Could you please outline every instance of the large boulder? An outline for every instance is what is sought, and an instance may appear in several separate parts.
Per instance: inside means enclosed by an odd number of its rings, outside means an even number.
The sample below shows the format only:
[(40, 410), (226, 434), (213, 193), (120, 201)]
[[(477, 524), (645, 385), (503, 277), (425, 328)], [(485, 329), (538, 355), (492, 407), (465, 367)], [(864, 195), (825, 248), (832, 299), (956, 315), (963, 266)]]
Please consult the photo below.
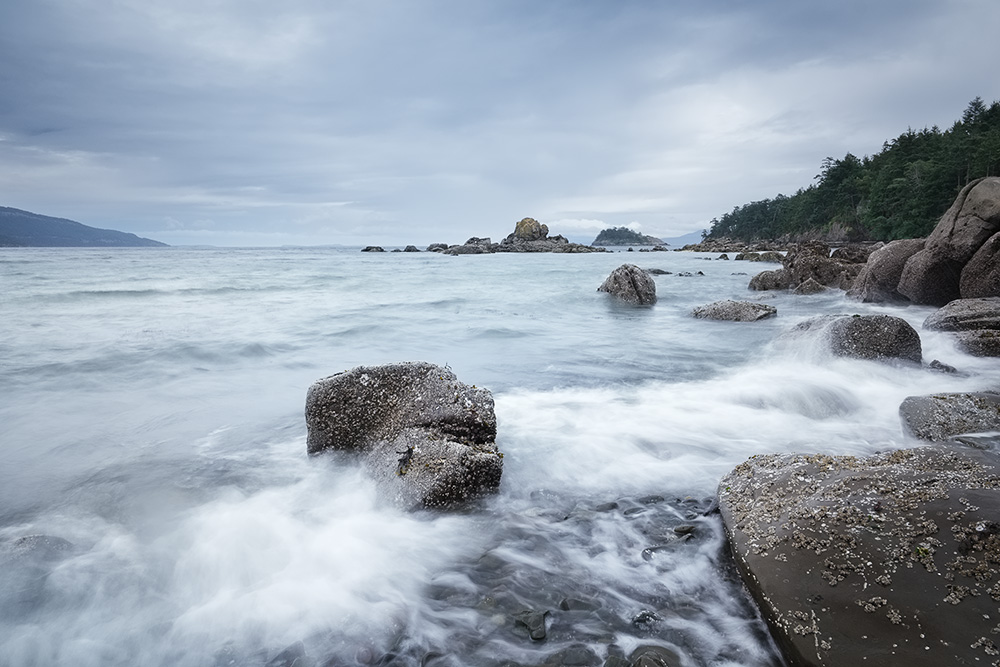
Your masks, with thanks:
[[(977, 180), (967, 184), (927, 238), (925, 248), (911, 257), (906, 263), (897, 290), (916, 304), (941, 305), (962, 296), (962, 275), (965, 267), (993, 236), (1000, 231), (1000, 178), (992, 177)], [(965, 281), (970, 296), (1000, 296), (989, 291), (989, 277), (992, 272), (988, 260), (995, 256), (995, 250), (987, 249), (984, 257), (979, 258)]]
[(965, 299), (981, 297), (1000, 297), (1000, 231), (992, 236), (983, 244), (966, 264), (962, 270), (959, 285), (961, 297)]
[(900, 416), (905, 430), (916, 438), (933, 441), (946, 441), (957, 435), (995, 431), (1000, 431), (1000, 394), (991, 392), (954, 393), (907, 397), (899, 407)]
[(835, 355), (870, 360), (900, 360), (920, 363), (922, 359), (922, 348), (919, 334), (902, 318), (885, 315), (854, 315), (835, 319), (826, 325), (825, 331), (829, 347)]
[(528, 217), (516, 223), (513, 235), (515, 238), (525, 241), (534, 241), (543, 239), (547, 237), (549, 230), (547, 225), (543, 224), (532, 218)]
[(725, 300), (698, 307), (693, 310), (694, 317), (702, 319), (723, 320), (729, 321), (748, 322), (756, 321), (776, 315), (777, 309), (772, 306), (754, 302)]
[(623, 264), (612, 272), (600, 286), (597, 291), (611, 294), (628, 303), (638, 305), (653, 305), (657, 301), (655, 281), (649, 273), (639, 267), (632, 264)]
[(515, 230), (499, 243), (491, 246), (491, 252), (515, 252), (519, 253), (538, 252), (571, 253), (606, 252), (605, 248), (572, 243), (562, 235), (548, 236), (549, 230), (547, 226), (532, 218), (525, 218), (515, 224)]
[(974, 356), (1000, 356), (1000, 297), (986, 297), (982, 298), (958, 299), (947, 304), (928, 317), (923, 324), (923, 329), (953, 332), (960, 348)]
[(380, 366), (360, 367), (325, 378), (313, 384), (308, 390), (305, 413), (308, 430), (307, 452), (314, 455), (330, 449), (358, 452), (386, 495), (404, 507), (445, 507), (495, 491), (501, 481), (502, 455), (495, 446), (496, 424), (492, 395), (488, 390), (462, 384), (449, 369), (422, 362), (408, 362)]
[(852, 298), (867, 302), (906, 301), (907, 299), (896, 290), (905, 265), (909, 258), (924, 248), (925, 239), (907, 239), (894, 241), (873, 251), (869, 256), (866, 263), (857, 277), (847, 295)]
[(752, 457), (723, 478), (719, 487), (720, 511), (739, 570), (791, 665), (906, 665), (910, 667), (992, 664), (997, 656), (997, 600), (1000, 596), (1000, 474), (994, 455), (972, 449), (938, 445), (865, 457), (817, 455), (769, 455)]

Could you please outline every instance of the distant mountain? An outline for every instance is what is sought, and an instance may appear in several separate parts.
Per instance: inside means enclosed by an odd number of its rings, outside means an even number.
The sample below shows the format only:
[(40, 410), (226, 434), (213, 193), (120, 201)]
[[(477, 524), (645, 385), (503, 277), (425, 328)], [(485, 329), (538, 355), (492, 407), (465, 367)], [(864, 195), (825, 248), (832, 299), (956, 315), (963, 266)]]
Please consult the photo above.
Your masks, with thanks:
[(638, 245), (662, 245), (665, 243), (660, 239), (640, 233), (623, 226), (612, 228), (602, 230), (598, 235), (591, 245), (596, 246), (615, 246)]
[(94, 228), (71, 220), (46, 216), (8, 207), (0, 207), (0, 247), (163, 247), (167, 244), (119, 231)]
[(699, 230), (675, 237), (665, 237), (663, 240), (668, 244), (675, 247), (680, 248), (686, 245), (691, 244), (700, 243), (703, 239), (703, 234)]

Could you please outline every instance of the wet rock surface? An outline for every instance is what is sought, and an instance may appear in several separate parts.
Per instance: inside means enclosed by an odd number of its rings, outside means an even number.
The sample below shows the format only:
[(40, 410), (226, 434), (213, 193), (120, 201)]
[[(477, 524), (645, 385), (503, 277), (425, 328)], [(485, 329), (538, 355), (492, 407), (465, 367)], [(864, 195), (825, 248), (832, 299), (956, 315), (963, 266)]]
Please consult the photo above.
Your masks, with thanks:
[(488, 390), (462, 384), (449, 369), (423, 362), (409, 362), (371, 367), (360, 367), (319, 380), (308, 389), (305, 414), (308, 429), (307, 451), (314, 455), (329, 449), (359, 452), (384, 493), (404, 507), (445, 507), (492, 492), (498, 487), (502, 472), (502, 456), (495, 445), (496, 425), (492, 396)]
[(919, 334), (902, 318), (885, 315), (854, 315), (831, 320), (825, 327), (826, 339), (832, 352), (836, 355), (871, 360), (900, 360), (920, 363), (922, 359), (922, 349)]
[(947, 441), (958, 435), (974, 433), (1000, 431), (1000, 393), (984, 392), (973, 393), (949, 393), (907, 397), (901, 405), (899, 410), (904, 429), (916, 438), (933, 441)]
[(597, 290), (610, 294), (627, 303), (637, 305), (653, 305), (657, 301), (655, 281), (648, 272), (633, 264), (624, 264), (612, 272)]
[(904, 664), (914, 666), (993, 664), (997, 659), (1000, 588), (1000, 473), (995, 455), (972, 449), (938, 445), (865, 457), (813, 455), (755, 455), (722, 479), (719, 488), (721, 513), (740, 572), (791, 663), (805, 665)]
[(907, 239), (893, 241), (880, 248), (873, 251), (848, 292), (848, 296), (863, 302), (904, 302), (908, 300), (896, 290), (905, 265), (909, 258), (924, 248), (925, 239)]
[(777, 308), (766, 304), (744, 301), (723, 300), (693, 309), (693, 316), (700, 319), (706, 319), (745, 322), (751, 322), (775, 316), (777, 312)]
[(941, 308), (926, 319), (923, 324), (923, 328), (928, 330), (954, 332), (959, 347), (973, 356), (1000, 356), (1000, 297), (985, 297), (954, 300)]

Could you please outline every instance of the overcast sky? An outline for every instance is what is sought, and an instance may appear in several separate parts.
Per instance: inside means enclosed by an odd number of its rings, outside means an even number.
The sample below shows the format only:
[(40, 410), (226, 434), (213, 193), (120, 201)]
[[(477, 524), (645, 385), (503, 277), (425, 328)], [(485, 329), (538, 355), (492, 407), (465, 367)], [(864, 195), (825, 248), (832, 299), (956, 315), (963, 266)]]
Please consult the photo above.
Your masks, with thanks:
[(972, 98), (1000, 99), (996, 36), (1000, 28), (998, 0), (675, 1), (667, 0), (1, 0), (0, 5), (0, 204), (180, 244), (249, 245), (458, 243), (470, 236), (504, 237), (526, 215), (547, 223), (552, 231), (587, 243), (604, 227), (622, 225), (667, 238), (703, 228), (736, 205), (809, 186), (825, 156), (872, 154), (909, 127), (951, 126)]

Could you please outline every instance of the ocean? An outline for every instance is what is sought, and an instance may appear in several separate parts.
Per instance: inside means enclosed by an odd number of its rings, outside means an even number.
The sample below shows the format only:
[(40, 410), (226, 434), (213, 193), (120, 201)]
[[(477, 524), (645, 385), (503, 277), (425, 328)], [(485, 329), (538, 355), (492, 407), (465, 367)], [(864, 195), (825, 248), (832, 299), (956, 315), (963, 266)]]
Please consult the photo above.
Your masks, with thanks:
[[(815, 340), (782, 335), (809, 316), (836, 313), (885, 313), (903, 317), (918, 329), (932, 308), (854, 303), (837, 290), (811, 296), (747, 291), (750, 275), (775, 266), (723, 260), (699, 253), (503, 254), (452, 257), (429, 253), (360, 253), (357, 248), (0, 249), (0, 666), (428, 665), (435, 666), (598, 664), (648, 645), (672, 650), (686, 666), (770, 666), (783, 664), (729, 557), (714, 498), (719, 478), (751, 455), (777, 452), (870, 453), (919, 444), (902, 433), (897, 408), (906, 395), (997, 388), (1000, 360), (968, 357), (943, 333), (920, 331), (925, 357), (955, 366), (958, 374), (830, 357)], [(401, 361), (426, 361), (450, 367), (461, 380), (493, 391), (505, 468), (499, 493), (455, 512), (405, 512), (383, 501), (362, 468), (347, 455), (307, 457), (304, 399), (311, 382), (348, 368)], [(628, 307), (595, 290), (612, 270), (624, 262), (673, 272), (656, 277), (659, 302), (650, 308)], [(726, 298), (763, 300), (779, 309), (777, 317), (754, 323), (711, 322), (692, 318), (693, 307)], [(524, 624), (543, 621), (545, 640), (532, 640)]]

